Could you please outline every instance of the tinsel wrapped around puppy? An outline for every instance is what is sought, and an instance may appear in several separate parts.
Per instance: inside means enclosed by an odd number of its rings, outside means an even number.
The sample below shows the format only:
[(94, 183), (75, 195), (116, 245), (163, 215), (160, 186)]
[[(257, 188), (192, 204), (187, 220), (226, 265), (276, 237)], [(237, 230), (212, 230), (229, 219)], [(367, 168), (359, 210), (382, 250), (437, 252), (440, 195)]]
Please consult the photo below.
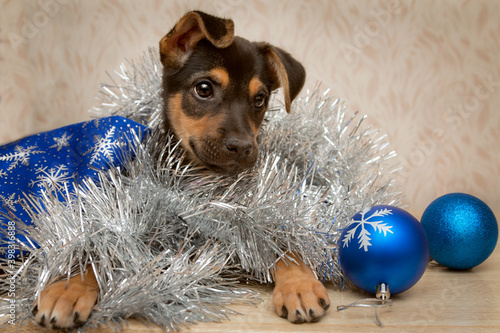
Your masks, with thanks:
[[(41, 197), (28, 197), (26, 205), (35, 227), (26, 227), (24, 232), (39, 248), (20, 242), (21, 250), (31, 250), (29, 255), (9, 270), (16, 281), (17, 290), (16, 301), (18, 320), (28, 320), (35, 300), (44, 288), (59, 277), (80, 274), (90, 265), (94, 270), (99, 287), (98, 303), (83, 329), (107, 323), (119, 329), (123, 320), (132, 317), (154, 323), (168, 330), (193, 322), (224, 319), (232, 312), (224, 306), (234, 301), (254, 302), (253, 294), (236, 285), (241, 278), (272, 283), (271, 271), (278, 259), (293, 251), (312, 267), (321, 279), (339, 284), (344, 280), (338, 265), (336, 245), (340, 231), (358, 210), (377, 204), (398, 205), (399, 193), (393, 186), (394, 153), (387, 150), (386, 138), (376, 130), (363, 124), (364, 118), (348, 112), (344, 103), (327, 92), (309, 92), (294, 102), (291, 115), (285, 112), (290, 105), (281, 105), (279, 98), (272, 98), (259, 138), (260, 151), (255, 166), (236, 175), (218, 175), (186, 162), (186, 152), (171, 133), (165, 131), (162, 122), (162, 94), (161, 65), (157, 59), (158, 50), (153, 49), (140, 60), (123, 66), (113, 79), (113, 85), (103, 85), (103, 104), (97, 110), (101, 116), (120, 115), (149, 127), (151, 133), (141, 140), (140, 135), (120, 139), (135, 142), (132, 154), (121, 167), (99, 172), (98, 179), (84, 179), (73, 192), (60, 187), (48, 188)], [(8, 308), (2, 308), (2, 315), (8, 315)]]

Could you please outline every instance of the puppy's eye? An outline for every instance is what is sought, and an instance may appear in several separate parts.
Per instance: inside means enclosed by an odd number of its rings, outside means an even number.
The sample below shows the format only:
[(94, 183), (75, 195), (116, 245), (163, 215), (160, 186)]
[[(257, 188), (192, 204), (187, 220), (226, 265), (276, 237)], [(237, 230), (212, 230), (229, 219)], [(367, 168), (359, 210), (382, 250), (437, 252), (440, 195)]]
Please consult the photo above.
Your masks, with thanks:
[(263, 107), (264, 107), (266, 100), (266, 96), (263, 94), (258, 94), (254, 99), (254, 106), (259, 109)]
[(194, 88), (195, 92), (199, 97), (203, 99), (207, 99), (213, 96), (214, 91), (213, 88), (212, 83), (208, 81), (204, 81), (197, 83)]

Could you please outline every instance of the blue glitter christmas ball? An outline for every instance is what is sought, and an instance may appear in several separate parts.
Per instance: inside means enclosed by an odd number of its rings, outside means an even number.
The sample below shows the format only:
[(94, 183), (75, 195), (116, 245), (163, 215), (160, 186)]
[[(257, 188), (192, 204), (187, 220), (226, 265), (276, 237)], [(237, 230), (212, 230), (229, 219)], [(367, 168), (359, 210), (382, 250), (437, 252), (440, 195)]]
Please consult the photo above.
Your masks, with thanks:
[(431, 257), (441, 265), (455, 269), (469, 269), (482, 263), (491, 255), (497, 243), (498, 237), (498, 225), (492, 210), (481, 200), (471, 195), (462, 193), (452, 193), (440, 197), (432, 202), (425, 210), (421, 220), (422, 225), (427, 235), (429, 243)]
[(384, 283), (389, 286), (391, 294), (396, 294), (404, 291), (415, 285), (424, 273), (429, 259), (429, 249), (425, 233), (417, 219), (404, 210), (393, 206), (383, 205), (378, 205), (355, 214), (350, 223), (342, 232), (339, 241), (339, 258), (341, 267), (346, 277), (358, 287), (368, 292), (375, 294), (377, 285)]

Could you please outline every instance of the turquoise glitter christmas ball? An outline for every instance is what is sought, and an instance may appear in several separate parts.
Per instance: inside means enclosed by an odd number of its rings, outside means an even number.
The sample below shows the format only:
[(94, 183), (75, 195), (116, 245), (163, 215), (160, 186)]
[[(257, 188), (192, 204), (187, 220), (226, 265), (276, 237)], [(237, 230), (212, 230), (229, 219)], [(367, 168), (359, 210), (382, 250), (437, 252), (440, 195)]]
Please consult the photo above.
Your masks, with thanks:
[(491, 209), (481, 200), (471, 195), (462, 193), (451, 193), (434, 200), (426, 209), (421, 219), (422, 225), (427, 235), (431, 258), (444, 266), (455, 269), (469, 269), (482, 263), (491, 255), (497, 243), (498, 237), (498, 226), (497, 221)]

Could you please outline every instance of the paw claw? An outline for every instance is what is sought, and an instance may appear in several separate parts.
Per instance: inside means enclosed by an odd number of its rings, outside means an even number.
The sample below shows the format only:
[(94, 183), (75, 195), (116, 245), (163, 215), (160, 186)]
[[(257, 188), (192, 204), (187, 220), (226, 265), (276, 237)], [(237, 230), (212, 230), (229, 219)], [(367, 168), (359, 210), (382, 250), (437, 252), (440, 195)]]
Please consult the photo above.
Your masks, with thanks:
[(295, 311), (295, 315), (296, 319), (292, 322), (295, 324), (299, 324), (305, 322), (306, 320), (307, 319), (303, 318), (301, 311), (297, 310)]
[(282, 306), (282, 311), (281, 318), (287, 318), (288, 316), (288, 311), (285, 305)]
[(42, 315), (42, 316), (39, 323), (40, 326), (45, 327), (45, 315)]
[(330, 308), (330, 304), (326, 304), (326, 303), (325, 299), (321, 298), (320, 299), (320, 304), (325, 311), (329, 309)]
[(85, 322), (81, 320), (80, 321), (80, 316), (79, 312), (75, 312), (74, 316), (73, 321), (75, 327), (79, 327), (83, 326)]
[(309, 315), (311, 319), (312, 322), (315, 322), (319, 320), (320, 318), (320, 316), (317, 316), (314, 310), (311, 308), (309, 311)]

